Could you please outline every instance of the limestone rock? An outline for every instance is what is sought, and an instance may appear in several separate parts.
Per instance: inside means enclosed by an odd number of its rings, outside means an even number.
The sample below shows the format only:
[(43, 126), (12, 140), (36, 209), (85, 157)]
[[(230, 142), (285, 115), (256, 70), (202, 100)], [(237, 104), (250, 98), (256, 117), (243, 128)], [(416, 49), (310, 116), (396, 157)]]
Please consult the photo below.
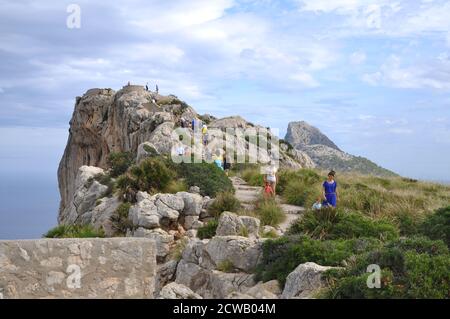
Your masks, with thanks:
[(63, 239), (14, 240), (0, 241), (0, 291), (5, 299), (73, 298), (153, 298), (155, 287), (156, 255), (156, 247), (152, 240), (140, 238), (89, 238), (83, 239), (77, 238)]
[(242, 273), (227, 273), (215, 270), (210, 273), (209, 283), (209, 287), (208, 291), (211, 295), (212, 298), (223, 299), (227, 297), (230, 293), (235, 292), (241, 292), (246, 290), (255, 284), (254, 279), (254, 275), (250, 274)]
[(157, 266), (155, 285), (155, 292), (158, 293), (160, 292), (161, 288), (168, 284), (169, 282), (174, 280), (178, 263), (178, 261), (176, 260), (170, 260), (166, 262)]
[(162, 288), (160, 293), (160, 297), (163, 299), (202, 299), (202, 297), (194, 292), (189, 288), (181, 284), (176, 283), (172, 282)]
[(61, 213), (59, 217), (59, 222), (63, 222), (67, 224), (71, 224), (77, 222), (80, 217), (87, 212), (93, 209), (97, 200), (104, 195), (108, 187), (99, 183), (98, 181), (94, 180), (94, 176), (105, 173), (102, 168), (90, 166), (81, 166), (78, 170), (75, 182), (73, 196), (68, 202), (68, 206)]
[(262, 250), (261, 241), (254, 240), (243, 237), (235, 236), (215, 236), (205, 245), (205, 249), (212, 261), (216, 266), (225, 261), (232, 263), (235, 268), (248, 273), (254, 270), (261, 256)]
[(220, 216), (216, 233), (217, 236), (237, 236), (241, 235), (245, 232), (247, 232), (249, 237), (259, 238), (259, 233), (260, 221), (256, 218), (248, 216), (239, 216), (236, 214), (229, 212), (223, 212)]
[(277, 280), (272, 280), (265, 283), (261, 282), (245, 291), (245, 293), (257, 299), (278, 299), (278, 297), (281, 293), (281, 290), (279, 284)]
[(201, 267), (193, 263), (187, 262), (183, 259), (178, 263), (175, 282), (184, 285), (197, 292), (205, 287), (208, 283), (209, 279), (209, 275), (208, 271)]
[(141, 227), (151, 229), (160, 227), (160, 216), (158, 213), (158, 209), (154, 202), (154, 200), (148, 193), (142, 192), (138, 192), (136, 198), (137, 196), (137, 203), (130, 208), (129, 213), (129, 218), (135, 227)]
[(132, 237), (142, 237), (152, 239), (155, 241), (157, 250), (157, 257), (158, 261), (164, 261), (168, 255), (170, 251), (171, 246), (174, 242), (174, 236), (159, 228), (151, 229), (147, 229), (140, 227), (134, 231)]
[(312, 262), (306, 262), (308, 263), (301, 264), (292, 272), (288, 275), (284, 289), (281, 298), (285, 299), (304, 298), (309, 298), (314, 297), (314, 294), (318, 292), (318, 290), (324, 287), (324, 283), (321, 277), (322, 273), (334, 267), (329, 267), (321, 266)]
[(179, 197), (184, 201), (184, 205), (183, 214), (187, 216), (199, 216), (201, 212), (203, 203), (203, 198), (201, 195), (187, 192), (179, 192), (175, 195)]
[[(143, 143), (142, 143), (138, 146), (137, 153), (136, 162), (139, 163), (144, 159), (158, 154), (160, 153), (157, 151), (155, 146), (151, 143), (147, 141)], [(149, 152), (146, 150), (154, 150), (154, 152)]]

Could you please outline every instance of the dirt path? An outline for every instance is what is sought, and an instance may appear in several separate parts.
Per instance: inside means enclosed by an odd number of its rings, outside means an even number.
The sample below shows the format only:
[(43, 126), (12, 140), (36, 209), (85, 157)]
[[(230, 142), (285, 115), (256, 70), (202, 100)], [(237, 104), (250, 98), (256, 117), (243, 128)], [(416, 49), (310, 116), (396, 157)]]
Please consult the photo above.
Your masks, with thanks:
[[(247, 210), (254, 210), (254, 202), (257, 201), (262, 191), (262, 187), (257, 187), (248, 185), (244, 180), (238, 177), (229, 177), (235, 189), (235, 194), (236, 198), (240, 201), (243, 207)], [(280, 230), (284, 233), (289, 227), (292, 222), (298, 219), (301, 214), (304, 210), (303, 207), (286, 204), (282, 203), (281, 199), (277, 194), (276, 200), (286, 215), (286, 220), (278, 226)]]

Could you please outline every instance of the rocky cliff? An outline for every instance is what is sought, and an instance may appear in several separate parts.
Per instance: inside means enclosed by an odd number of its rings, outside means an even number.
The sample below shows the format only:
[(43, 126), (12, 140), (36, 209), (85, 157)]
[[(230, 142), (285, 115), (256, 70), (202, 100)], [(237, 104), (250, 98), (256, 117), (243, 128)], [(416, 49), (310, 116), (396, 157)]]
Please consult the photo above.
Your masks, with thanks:
[[(70, 125), (68, 141), (58, 169), (58, 178), (61, 197), (59, 221), (62, 222), (68, 219), (70, 212), (78, 208), (73, 206), (76, 189), (80, 187), (77, 183), (76, 179), (79, 168), (84, 165), (107, 169), (107, 157), (112, 152), (122, 152), (129, 151), (140, 157), (142, 150), (138, 146), (145, 144), (150, 145), (155, 148), (158, 153), (165, 154), (170, 153), (172, 146), (171, 132), (178, 125), (181, 117), (190, 122), (193, 118), (201, 119), (212, 128), (224, 129), (229, 128), (247, 128), (255, 126), (238, 116), (217, 119), (209, 115), (199, 116), (193, 108), (172, 95), (164, 96), (145, 90), (143, 86), (128, 85), (116, 92), (110, 89), (90, 89), (81, 97), (77, 97)], [(288, 149), (286, 145), (281, 145), (280, 160), (282, 165), (290, 168), (310, 167), (314, 166), (309, 156), (298, 150)], [(248, 140), (237, 144), (237, 148), (248, 148)]]
[(379, 176), (393, 176), (397, 174), (379, 166), (366, 158), (352, 155), (340, 150), (339, 147), (318, 129), (303, 121), (299, 122), (290, 122), (284, 139), (291, 144), (296, 149), (305, 153), (310, 157), (317, 167), (327, 170), (333, 169), (339, 171), (353, 171), (365, 174), (371, 174)]

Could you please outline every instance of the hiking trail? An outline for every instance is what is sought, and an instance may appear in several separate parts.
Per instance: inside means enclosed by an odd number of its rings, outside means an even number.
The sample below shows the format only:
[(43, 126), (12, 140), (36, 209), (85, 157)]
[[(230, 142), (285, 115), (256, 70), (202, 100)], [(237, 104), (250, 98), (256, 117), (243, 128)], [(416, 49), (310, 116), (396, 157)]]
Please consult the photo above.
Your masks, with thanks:
[[(261, 195), (263, 188), (261, 187), (248, 185), (248, 183), (239, 177), (234, 176), (229, 178), (232, 182), (235, 192), (235, 196), (241, 203), (245, 210), (253, 210), (255, 205), (254, 203), (258, 200)], [(282, 203), (281, 197), (277, 195), (276, 200), (279, 205), (282, 209), (286, 216), (286, 220), (277, 227), (284, 233), (289, 227), (291, 223), (299, 218), (305, 209), (304, 207), (286, 204)]]

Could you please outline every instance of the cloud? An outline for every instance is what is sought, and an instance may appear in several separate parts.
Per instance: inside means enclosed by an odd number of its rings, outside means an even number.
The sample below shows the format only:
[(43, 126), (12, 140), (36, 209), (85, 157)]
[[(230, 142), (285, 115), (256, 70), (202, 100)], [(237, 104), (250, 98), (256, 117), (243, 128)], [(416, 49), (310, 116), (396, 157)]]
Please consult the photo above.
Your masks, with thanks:
[(395, 55), (391, 55), (381, 66), (380, 71), (364, 74), (362, 78), (363, 81), (373, 86), (382, 85), (398, 88), (417, 89), (422, 89), (429, 88), (446, 91), (450, 90), (450, 60), (441, 55), (426, 63), (417, 62), (408, 66), (409, 65), (403, 65), (401, 58)]
[(366, 61), (367, 57), (365, 53), (361, 51), (355, 51), (357, 52), (353, 52), (350, 57), (350, 62), (355, 65), (358, 65), (363, 63)]

